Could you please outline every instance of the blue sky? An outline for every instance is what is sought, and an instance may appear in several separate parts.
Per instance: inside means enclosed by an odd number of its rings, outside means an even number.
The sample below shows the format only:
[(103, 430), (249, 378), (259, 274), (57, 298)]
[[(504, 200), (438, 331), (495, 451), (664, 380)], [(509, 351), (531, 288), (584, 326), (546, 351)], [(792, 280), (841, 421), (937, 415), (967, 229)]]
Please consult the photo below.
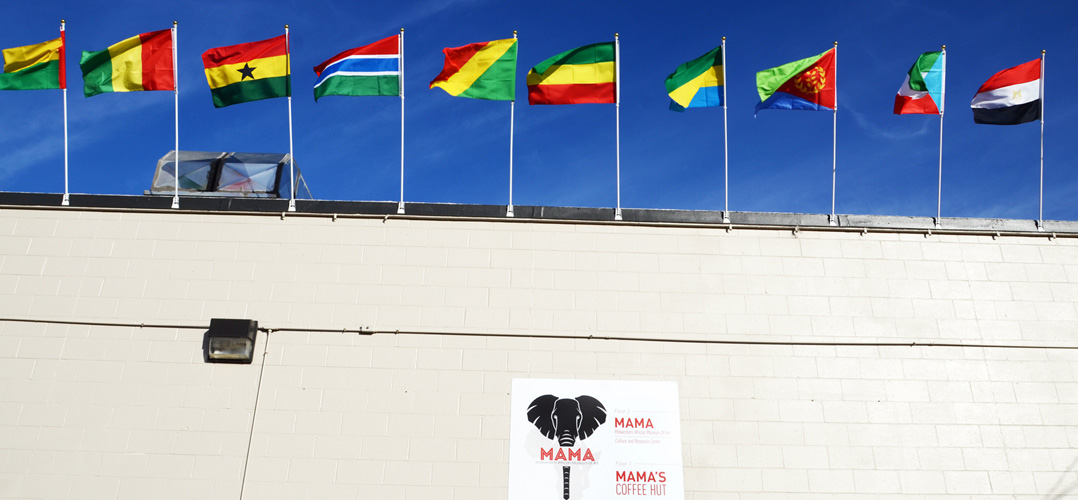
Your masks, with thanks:
[[(1040, 124), (993, 126), (973, 124), (969, 103), (978, 88), (992, 73), (1036, 58), (1047, 49), (1044, 216), (1050, 220), (1078, 220), (1078, 175), (1070, 149), (1078, 130), (1078, 106), (1064, 83), (1078, 80), (1078, 53), (1072, 32), (1078, 4), (1054, 1), (961, 3), (908, 1), (736, 2), (551, 1), (526, 3), (489, 0), (412, 0), (373, 2), (307, 0), (267, 1), (61, 2), (20, 2), (6, 9), (9, 22), (0, 38), (2, 48), (30, 44), (56, 37), (60, 19), (67, 19), (71, 193), (140, 194), (150, 186), (156, 160), (173, 148), (173, 98), (170, 92), (115, 93), (84, 98), (77, 62), (81, 50), (100, 50), (127, 37), (179, 23), (180, 147), (185, 150), (260, 152), (288, 152), (287, 100), (275, 99), (214, 109), (199, 56), (205, 49), (274, 37), (291, 25), (295, 156), (316, 199), (397, 201), (399, 195), (400, 103), (396, 97), (329, 97), (313, 101), (314, 65), (341, 51), (390, 36), (405, 28), (405, 202), (508, 203), (509, 103), (452, 97), (427, 85), (442, 70), (442, 48), (519, 35), (513, 202), (517, 205), (613, 207), (615, 203), (615, 109), (614, 105), (527, 106), (524, 76), (529, 68), (551, 55), (585, 44), (621, 38), (621, 207), (715, 210), (723, 209), (722, 109), (716, 108), (670, 112), (662, 81), (676, 66), (717, 46), (726, 35), (730, 165), (729, 204), (731, 211), (829, 213), (831, 200), (831, 112), (770, 110), (754, 118), (755, 72), (826, 51), (838, 40), (837, 213), (924, 216), (936, 214), (939, 119), (932, 115), (892, 115), (893, 97), (918, 54), (948, 45), (947, 104), (944, 127), (942, 216), (1037, 219)], [(0, 92), (0, 191), (63, 192), (62, 103), (60, 91)]]

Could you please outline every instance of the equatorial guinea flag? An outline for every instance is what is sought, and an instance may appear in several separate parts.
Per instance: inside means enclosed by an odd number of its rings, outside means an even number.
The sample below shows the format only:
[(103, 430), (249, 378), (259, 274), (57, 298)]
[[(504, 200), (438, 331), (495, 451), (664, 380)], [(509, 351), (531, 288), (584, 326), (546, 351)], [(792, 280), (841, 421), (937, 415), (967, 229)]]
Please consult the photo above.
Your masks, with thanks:
[(981, 86), (971, 103), (975, 123), (1006, 125), (1014, 125), (1038, 120), (1041, 116), (1041, 58), (998, 72)]
[(910, 69), (895, 98), (894, 109), (894, 114), (941, 114), (941, 106), (943, 102), (943, 93), (945, 78), (945, 53), (940, 51), (922, 53)]

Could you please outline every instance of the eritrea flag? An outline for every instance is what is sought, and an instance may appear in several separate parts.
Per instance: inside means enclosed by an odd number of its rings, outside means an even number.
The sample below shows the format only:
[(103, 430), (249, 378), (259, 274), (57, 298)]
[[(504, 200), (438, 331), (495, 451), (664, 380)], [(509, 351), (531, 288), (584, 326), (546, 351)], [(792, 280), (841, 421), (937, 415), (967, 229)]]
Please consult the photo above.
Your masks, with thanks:
[(755, 110), (774, 109), (833, 111), (836, 105), (835, 59), (836, 49), (833, 48), (821, 54), (762, 71), (757, 73), (757, 87), (761, 102), (756, 105)]

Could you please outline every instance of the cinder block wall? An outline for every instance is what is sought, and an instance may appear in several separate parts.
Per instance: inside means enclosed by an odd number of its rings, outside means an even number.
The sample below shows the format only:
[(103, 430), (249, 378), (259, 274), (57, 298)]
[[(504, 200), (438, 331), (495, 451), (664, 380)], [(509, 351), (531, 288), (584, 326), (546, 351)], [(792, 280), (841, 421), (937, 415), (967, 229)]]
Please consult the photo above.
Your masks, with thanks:
[[(687, 499), (1061, 498), (1078, 494), (1078, 352), (1060, 347), (1078, 346), (1078, 239), (838, 232), (556, 223), (363, 218), (27, 209), (0, 209), (0, 369), (0, 497), (43, 499), (239, 498), (252, 499), (504, 499), (507, 494), (510, 383), (513, 378), (561, 378), (677, 381), (680, 396)], [(248, 366), (203, 364), (201, 328), (213, 317), (257, 319), (263, 327), (289, 330), (260, 335), (256, 363)], [(766, 345), (677, 342), (673, 340), (771, 342)], [(361, 328), (393, 333), (365, 335), (344, 332)], [(928, 343), (978, 345), (966, 347), (912, 345)], [(636, 337), (649, 341), (608, 340), (603, 337)]]

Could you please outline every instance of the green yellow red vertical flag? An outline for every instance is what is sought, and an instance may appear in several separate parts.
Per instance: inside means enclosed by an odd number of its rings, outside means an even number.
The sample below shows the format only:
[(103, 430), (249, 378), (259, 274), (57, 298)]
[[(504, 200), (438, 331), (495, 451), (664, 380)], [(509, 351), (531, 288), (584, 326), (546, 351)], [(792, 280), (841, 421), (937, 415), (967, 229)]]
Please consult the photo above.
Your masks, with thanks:
[(100, 51), (83, 51), (80, 61), (80, 66), (84, 80), (84, 93), (87, 97), (103, 93), (151, 90), (175, 90), (175, 77), (173, 69), (173, 49), (172, 30), (162, 30), (140, 34), (129, 38)]

